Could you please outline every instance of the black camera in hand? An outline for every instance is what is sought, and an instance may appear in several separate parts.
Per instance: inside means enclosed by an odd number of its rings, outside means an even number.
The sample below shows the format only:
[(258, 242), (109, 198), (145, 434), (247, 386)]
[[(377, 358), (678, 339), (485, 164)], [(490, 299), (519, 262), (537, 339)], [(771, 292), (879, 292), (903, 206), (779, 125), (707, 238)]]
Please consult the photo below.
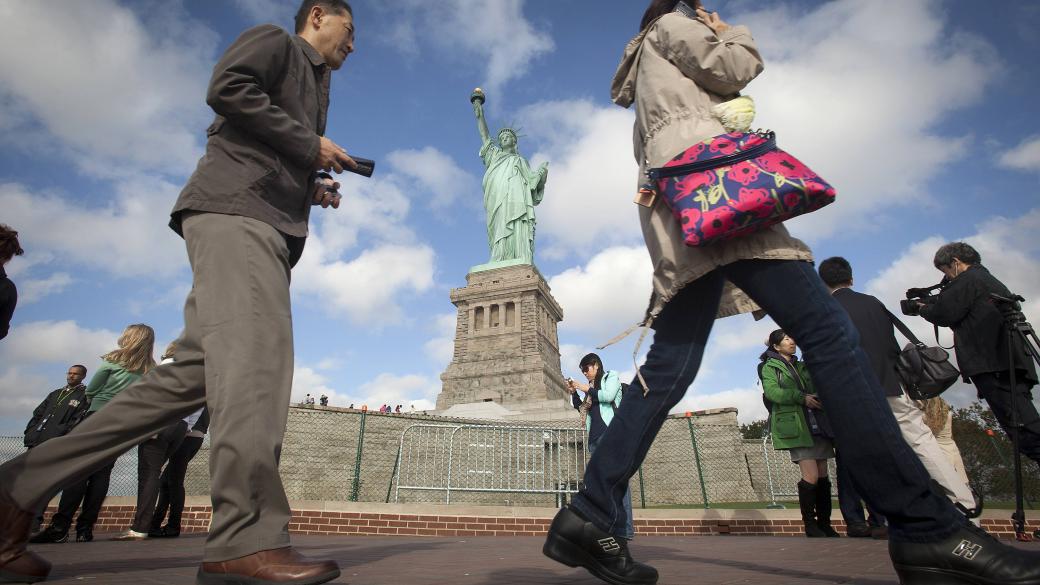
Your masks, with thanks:
[(926, 288), (911, 288), (906, 291), (906, 300), (900, 300), (900, 309), (903, 314), (909, 316), (920, 316), (920, 304), (932, 304), (936, 301), (938, 294), (949, 283), (945, 278), (940, 283)]

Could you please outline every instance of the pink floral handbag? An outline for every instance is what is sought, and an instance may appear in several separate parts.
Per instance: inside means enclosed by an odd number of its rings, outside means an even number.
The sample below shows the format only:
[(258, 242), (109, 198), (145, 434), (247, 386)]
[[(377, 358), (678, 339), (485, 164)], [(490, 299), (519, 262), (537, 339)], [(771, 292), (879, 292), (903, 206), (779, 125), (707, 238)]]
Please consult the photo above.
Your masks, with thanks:
[(663, 197), (682, 226), (685, 243), (690, 246), (701, 246), (742, 236), (820, 208), (834, 201), (837, 192), (832, 186), (800, 161), (776, 146), (775, 132), (767, 131), (733, 132), (717, 136), (692, 146), (661, 167), (649, 169), (647, 174), (651, 182), (640, 190), (644, 194), (657, 193)]

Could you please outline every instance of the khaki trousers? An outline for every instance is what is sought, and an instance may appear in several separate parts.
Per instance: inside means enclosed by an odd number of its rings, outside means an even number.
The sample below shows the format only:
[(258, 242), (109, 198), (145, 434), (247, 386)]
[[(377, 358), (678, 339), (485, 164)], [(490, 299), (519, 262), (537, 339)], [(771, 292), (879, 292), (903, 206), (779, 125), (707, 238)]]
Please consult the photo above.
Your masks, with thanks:
[(239, 216), (193, 212), (184, 217), (183, 230), (193, 274), (193, 287), (185, 306), (185, 329), (176, 343), (175, 361), (155, 368), (68, 434), (43, 443), (0, 467), (0, 485), (23, 510), (34, 510), (46, 503), (62, 486), (78, 481), (174, 422), (207, 404), (211, 415), (210, 477), (213, 517), (203, 559), (208, 562), (227, 560), (289, 545), (288, 526), (290, 511), (277, 468), (288, 414), (293, 368), (293, 344), (289, 290), (290, 276), (289, 250), (283, 235), (266, 223)]
[(951, 502), (961, 504), (969, 510), (975, 506), (975, 500), (965, 477), (958, 473), (949, 458), (924, 421), (923, 413), (905, 394), (887, 398), (905, 441), (918, 456), (931, 477), (941, 485)]

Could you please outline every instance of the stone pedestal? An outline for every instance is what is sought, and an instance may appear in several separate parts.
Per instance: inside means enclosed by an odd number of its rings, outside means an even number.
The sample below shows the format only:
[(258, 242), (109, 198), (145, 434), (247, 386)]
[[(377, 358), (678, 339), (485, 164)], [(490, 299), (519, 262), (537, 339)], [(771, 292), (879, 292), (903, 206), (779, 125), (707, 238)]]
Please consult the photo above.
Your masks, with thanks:
[(561, 371), (557, 325), (563, 318), (562, 309), (552, 296), (545, 280), (533, 265), (520, 265), (471, 272), (467, 276), (467, 287), (451, 290), (451, 300), (458, 310), (453, 360), (441, 376), (442, 390), (437, 399), (437, 410), (442, 411), (454, 405), (490, 401), (505, 405), (551, 400), (558, 401), (568, 397)]

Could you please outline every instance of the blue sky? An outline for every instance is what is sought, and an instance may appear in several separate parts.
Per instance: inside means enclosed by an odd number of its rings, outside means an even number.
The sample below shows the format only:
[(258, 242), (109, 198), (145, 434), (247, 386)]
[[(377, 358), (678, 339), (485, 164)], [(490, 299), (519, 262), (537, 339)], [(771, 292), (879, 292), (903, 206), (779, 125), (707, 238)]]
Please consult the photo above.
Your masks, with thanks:
[[(649, 294), (650, 268), (631, 201), (637, 176), (631, 153), (632, 113), (610, 104), (608, 87), (623, 48), (638, 26), (644, 2), (561, 0), (443, 0), (439, 2), (355, 0), (356, 51), (334, 77), (327, 135), (353, 153), (379, 161), (373, 180), (344, 177), (345, 205), (337, 211), (314, 210), (311, 239), (293, 282), (297, 366), (293, 398), (328, 392), (334, 405), (394, 403), (431, 408), (451, 353), (455, 314), (448, 291), (464, 285), (467, 268), (488, 260), (480, 188), (479, 140), (468, 97), (474, 86), (486, 88), (489, 123), (495, 129), (512, 122), (522, 127), (521, 152), (535, 163), (551, 163), (545, 200), (539, 208), (536, 263), (565, 311), (560, 333), (566, 375), (576, 376), (580, 356), (640, 319)], [(172, 203), (203, 149), (204, 129), (212, 116), (203, 99), (211, 66), (242, 29), (268, 21), (288, 27), (297, 3), (277, 0), (167, 1), (68, 0), (54, 3), (8, 2), (0, 6), (0, 221), (20, 229), (26, 254), (7, 265), (22, 294), (9, 337), (0, 343), (0, 434), (19, 434), (34, 405), (63, 382), (65, 366), (79, 361), (93, 369), (126, 324), (145, 321), (158, 331), (157, 353), (178, 334), (190, 276), (182, 241), (165, 226)], [(999, 12), (968, 1), (736, 1), (712, 3), (731, 24), (749, 24), (765, 59), (766, 71), (746, 90), (758, 103), (756, 126), (773, 128), (784, 146), (838, 187), (838, 203), (790, 224), (793, 232), (812, 246), (818, 258), (842, 254), (854, 264), (858, 286), (894, 307), (906, 288), (938, 282), (930, 256), (945, 241), (965, 239), (980, 249), (985, 263), (1014, 290), (1028, 298), (1027, 315), (1040, 322), (1040, 127), (1037, 116), (1040, 4), (1004, 1)], [(742, 316), (718, 322), (701, 375), (677, 410), (737, 405), (745, 422), (763, 416), (754, 367), (771, 324)], [(634, 336), (602, 352), (607, 367), (631, 376)], [(956, 387), (948, 396), (962, 405), (973, 396), (970, 387)], [(932, 332), (921, 320), (907, 319), (923, 339)]]

